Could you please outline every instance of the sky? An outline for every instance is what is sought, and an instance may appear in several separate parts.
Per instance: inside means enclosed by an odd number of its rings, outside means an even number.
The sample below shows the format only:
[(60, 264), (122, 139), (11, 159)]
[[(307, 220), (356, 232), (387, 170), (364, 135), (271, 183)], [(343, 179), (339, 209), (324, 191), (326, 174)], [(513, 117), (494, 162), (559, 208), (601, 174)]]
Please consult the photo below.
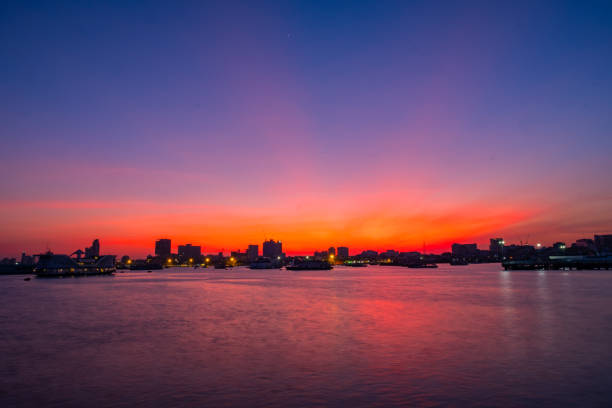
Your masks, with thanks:
[(476, 242), (485, 248), (490, 237), (503, 237), (506, 241), (551, 244), (612, 231), (612, 6), (609, 1), (556, 1), (349, 1), (216, 2), (120, 1), (56, 2), (3, 1), (0, 10), (0, 257), (50, 250), (68, 254), (99, 237), (103, 253), (138, 256), (152, 253), (155, 239), (169, 237), (176, 244), (201, 244), (205, 253), (240, 249), (268, 238), (281, 239), (288, 254), (306, 253), (332, 246), (349, 246), (352, 254), (365, 249), (448, 251), (452, 242)]

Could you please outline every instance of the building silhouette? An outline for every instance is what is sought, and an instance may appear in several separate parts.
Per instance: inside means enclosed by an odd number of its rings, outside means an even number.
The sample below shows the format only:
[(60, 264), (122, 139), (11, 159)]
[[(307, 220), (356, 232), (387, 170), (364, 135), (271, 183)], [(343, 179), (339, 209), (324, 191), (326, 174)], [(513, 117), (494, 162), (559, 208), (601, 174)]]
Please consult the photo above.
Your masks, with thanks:
[(453, 243), (451, 249), (452, 247), (452, 256), (458, 258), (472, 258), (477, 257), (479, 253), (478, 254), (477, 244), (465, 244)]
[(95, 239), (92, 243), (91, 247), (89, 247), (85, 248), (85, 258), (98, 258), (100, 255), (100, 247), (99, 240)]
[(156, 241), (155, 246), (155, 255), (159, 257), (169, 257), (171, 254), (171, 240), (169, 239), (160, 239)]
[(605, 235), (595, 235), (594, 238), (595, 245), (598, 251), (601, 252), (612, 252), (612, 234), (609, 234)]
[(201, 257), (201, 246), (194, 246), (191, 244), (184, 245), (178, 245), (178, 256), (184, 260), (192, 259), (197, 260)]
[(338, 247), (337, 250), (337, 258), (341, 260), (345, 260), (349, 258), (349, 251), (348, 247)]
[(255, 262), (259, 256), (258, 245), (248, 245), (247, 251), (246, 252), (247, 256), (247, 260), (250, 262)]
[(267, 241), (264, 241), (263, 246), (263, 255), (264, 257), (273, 258), (281, 257), (282, 255), (282, 242), (280, 241), (277, 242), (271, 239)]
[(490, 255), (499, 259), (503, 256), (503, 250), (504, 242), (503, 238), (491, 238), (489, 247)]

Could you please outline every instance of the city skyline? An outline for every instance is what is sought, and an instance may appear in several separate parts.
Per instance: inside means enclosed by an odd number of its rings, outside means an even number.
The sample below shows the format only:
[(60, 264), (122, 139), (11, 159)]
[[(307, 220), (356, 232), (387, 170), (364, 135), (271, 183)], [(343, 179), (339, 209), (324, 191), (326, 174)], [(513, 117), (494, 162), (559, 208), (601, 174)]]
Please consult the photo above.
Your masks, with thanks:
[[(252, 260), (260, 256), (274, 258), (281, 255), (285, 256), (304, 256), (322, 254), (338, 255), (340, 259), (362, 255), (369, 252), (375, 252), (380, 254), (391, 251), (398, 254), (405, 253), (416, 253), (438, 255), (460, 251), (471, 250), (489, 252), (493, 255), (500, 255), (503, 251), (502, 247), (531, 247), (535, 249), (554, 248), (568, 248), (577, 246), (595, 250), (599, 246), (609, 252), (612, 247), (612, 234), (594, 234), (593, 238), (587, 237), (582, 237), (569, 241), (556, 240), (550, 244), (540, 241), (522, 241), (512, 242), (501, 237), (489, 238), (487, 244), (472, 242), (454, 242), (448, 247), (437, 251), (428, 249), (424, 246), (418, 249), (407, 249), (395, 247), (371, 248), (366, 249), (349, 247), (344, 245), (332, 246), (328, 248), (317, 248), (310, 251), (286, 250), (281, 240), (266, 239), (261, 243), (251, 243), (242, 247), (223, 248), (219, 250), (214, 248), (207, 248), (200, 243), (194, 242), (173, 242), (172, 238), (165, 237), (153, 240), (149, 252), (136, 254), (106, 249), (102, 252), (107, 255), (112, 253), (114, 256), (136, 258), (155, 257), (163, 259), (172, 257), (197, 258), (221, 254), (229, 256), (234, 253), (243, 254)], [(94, 238), (91, 247), (86, 247), (84, 252), (79, 248), (55, 252), (69, 254), (77, 258), (83, 256), (92, 258), (100, 256), (100, 238)], [(54, 252), (52, 248), (48, 247), (43, 251), (31, 251), (23, 250), (19, 253), (21, 257), (45, 253), (49, 251)], [(6, 259), (19, 259), (18, 255), (0, 257)]]
[(390, 248), (439, 251), (458, 241), (486, 245), (490, 236), (503, 236), (509, 241), (567, 241), (612, 231), (611, 103), (612, 73), (610, 6), (604, 3), (549, 2), (504, 4), (397, 2), (381, 7), (374, 2), (323, 5), (316, 3), (201, 4), (181, 5), (155, 1), (145, 5), (127, 3), (120, 11), (105, 3), (41, 5), (36, 8), (22, 2), (2, 4), (0, 56), (0, 130), (3, 142), (0, 187), (0, 256), (17, 256), (24, 250), (40, 253), (48, 247), (64, 253), (97, 236), (110, 251), (146, 255), (153, 237), (165, 235), (182, 242), (202, 242), (213, 251), (242, 248), (265, 237), (282, 237), (290, 253), (310, 252), (341, 244), (357, 250)]

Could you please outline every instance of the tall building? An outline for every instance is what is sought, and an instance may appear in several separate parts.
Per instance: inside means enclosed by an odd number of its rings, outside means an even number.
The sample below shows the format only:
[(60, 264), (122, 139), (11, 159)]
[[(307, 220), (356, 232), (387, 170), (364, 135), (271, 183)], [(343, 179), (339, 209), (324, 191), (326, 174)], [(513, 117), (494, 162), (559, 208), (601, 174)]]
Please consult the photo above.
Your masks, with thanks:
[(155, 246), (155, 255), (161, 257), (167, 257), (171, 255), (171, 240), (169, 239), (160, 239), (156, 241)]
[(469, 258), (478, 256), (477, 244), (465, 244), (453, 243), (452, 246), (452, 256), (460, 258)]
[(184, 245), (178, 245), (178, 255), (184, 260), (193, 259), (198, 261), (201, 256), (201, 246), (194, 246), (191, 244)]
[(100, 247), (99, 240), (95, 239), (92, 243), (91, 247), (89, 247), (85, 248), (85, 257), (88, 258), (96, 258), (100, 256)]
[(246, 250), (247, 256), (247, 258), (249, 262), (253, 262), (257, 260), (259, 252), (258, 251), (258, 245), (248, 245), (247, 252)]
[(497, 257), (497, 258), (501, 258), (503, 254), (503, 250), (504, 242), (503, 238), (491, 238), (490, 241), (489, 250), (491, 255)]
[(333, 247), (329, 247), (328, 252), (329, 255), (333, 255), (335, 258), (336, 254), (336, 248), (332, 246)]
[(21, 257), (21, 265), (30, 266), (34, 264), (34, 258), (33, 256), (29, 256), (24, 252)]
[(271, 239), (267, 241), (264, 241), (263, 246), (263, 256), (265, 257), (272, 258), (276, 258), (282, 256), (282, 245), (281, 240), (277, 242)]
[(609, 234), (605, 235), (595, 235), (594, 238), (595, 245), (598, 251), (603, 252), (612, 252), (612, 234)]
[(345, 260), (349, 258), (349, 251), (348, 247), (338, 247), (337, 250), (337, 258), (339, 258), (341, 260)]

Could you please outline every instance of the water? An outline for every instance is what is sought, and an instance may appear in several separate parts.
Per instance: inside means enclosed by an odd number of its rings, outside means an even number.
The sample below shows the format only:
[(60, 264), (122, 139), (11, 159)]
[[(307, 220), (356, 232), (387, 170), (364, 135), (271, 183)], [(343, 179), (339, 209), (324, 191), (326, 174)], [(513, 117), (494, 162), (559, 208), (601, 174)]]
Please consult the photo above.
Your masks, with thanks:
[(395, 267), (337, 268), (333, 271), (307, 272), (193, 269), (119, 273), (111, 276), (23, 281), (23, 276), (0, 276), (0, 406), (55, 406), (59, 407), (154, 406), (430, 406), (610, 406), (612, 402), (612, 271), (502, 272), (498, 264), (462, 267), (441, 266), (438, 270), (420, 270)]

